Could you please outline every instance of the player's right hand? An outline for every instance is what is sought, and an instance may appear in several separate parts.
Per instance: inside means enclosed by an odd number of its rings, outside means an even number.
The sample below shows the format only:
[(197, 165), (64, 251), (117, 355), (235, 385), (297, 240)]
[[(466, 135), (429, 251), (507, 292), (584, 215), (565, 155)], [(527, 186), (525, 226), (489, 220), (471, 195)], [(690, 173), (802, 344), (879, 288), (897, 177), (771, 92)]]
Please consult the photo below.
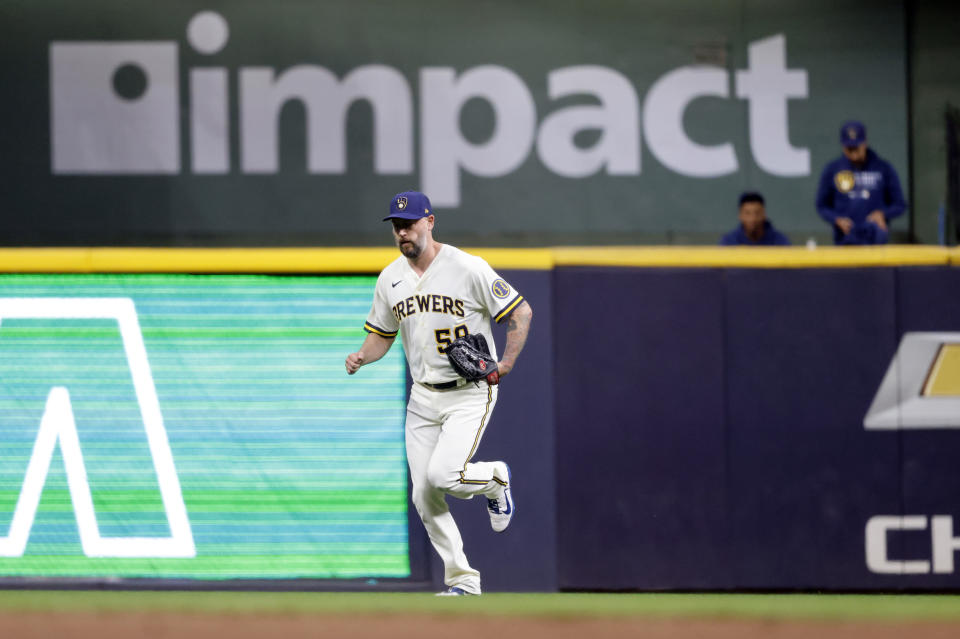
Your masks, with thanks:
[(350, 353), (346, 358), (345, 363), (347, 373), (351, 375), (356, 373), (363, 364), (364, 356), (361, 352)]
[(873, 223), (884, 231), (888, 231), (887, 223), (884, 212), (881, 210), (875, 210), (869, 214), (866, 219), (868, 221)]
[(835, 219), (835, 223), (837, 227), (841, 230), (844, 235), (849, 234), (853, 227), (853, 222), (851, 218), (840, 216)]

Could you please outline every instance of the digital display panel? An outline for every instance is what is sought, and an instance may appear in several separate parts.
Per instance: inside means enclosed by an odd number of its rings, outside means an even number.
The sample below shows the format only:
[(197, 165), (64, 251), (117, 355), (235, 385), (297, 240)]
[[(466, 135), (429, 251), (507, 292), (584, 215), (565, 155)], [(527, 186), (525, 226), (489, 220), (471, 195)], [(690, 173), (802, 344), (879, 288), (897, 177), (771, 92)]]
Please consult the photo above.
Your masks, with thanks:
[(343, 358), (361, 345), (375, 277), (196, 275), (0, 275), (0, 577), (149, 577), (175, 579), (407, 578), (410, 574), (407, 516), (407, 476), (403, 434), (406, 376), (402, 349), (396, 344), (380, 362), (348, 377)]

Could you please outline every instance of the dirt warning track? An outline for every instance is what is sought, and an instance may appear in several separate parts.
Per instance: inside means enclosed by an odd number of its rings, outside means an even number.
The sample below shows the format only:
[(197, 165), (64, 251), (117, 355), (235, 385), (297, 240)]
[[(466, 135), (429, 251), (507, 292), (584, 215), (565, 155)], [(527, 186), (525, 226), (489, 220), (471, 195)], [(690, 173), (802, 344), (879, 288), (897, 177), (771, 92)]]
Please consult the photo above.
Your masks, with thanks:
[(51, 637), (78, 639), (129, 639), (139, 637), (154, 639), (291, 639), (325, 637), (352, 639), (419, 639), (461, 637), (521, 637), (528, 639), (619, 639), (625, 637), (640, 637), (652, 639), (867, 639), (952, 639), (960, 635), (960, 622), (896, 622), (699, 619), (591, 619), (506, 618), (418, 615), (383, 615), (351, 616), (295, 614), (232, 614), (149, 612), (124, 613), (112, 612), (6, 613), (0, 614), (0, 636), (21, 639), (47, 639)]

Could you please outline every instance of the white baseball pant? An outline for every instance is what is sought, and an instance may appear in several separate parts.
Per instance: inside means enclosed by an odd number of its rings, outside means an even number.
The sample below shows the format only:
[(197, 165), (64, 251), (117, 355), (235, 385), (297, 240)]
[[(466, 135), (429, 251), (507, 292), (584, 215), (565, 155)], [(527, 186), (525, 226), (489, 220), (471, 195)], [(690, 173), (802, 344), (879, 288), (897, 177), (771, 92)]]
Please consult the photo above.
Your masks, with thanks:
[(406, 449), (412, 484), (412, 499), (432, 543), (444, 563), (446, 585), (458, 587), (472, 594), (481, 594), (480, 573), (470, 566), (464, 553), (461, 535), (445, 500), (446, 493), (461, 499), (470, 499), (475, 495), (496, 496), (507, 478), (494, 478), (494, 462), (470, 462), (478, 447), (497, 400), (499, 388), (482, 382), (478, 386), (472, 383), (450, 390), (434, 390), (417, 383), (412, 384), (406, 418)]

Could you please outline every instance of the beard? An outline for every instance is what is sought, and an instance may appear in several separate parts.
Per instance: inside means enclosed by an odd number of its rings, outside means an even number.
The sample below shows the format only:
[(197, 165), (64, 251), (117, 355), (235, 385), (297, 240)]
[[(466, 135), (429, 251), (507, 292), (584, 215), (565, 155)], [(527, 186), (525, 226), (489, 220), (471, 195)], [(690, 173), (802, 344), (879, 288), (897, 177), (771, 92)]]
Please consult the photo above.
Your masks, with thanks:
[(419, 257), (423, 251), (423, 247), (413, 242), (408, 241), (408, 242), (399, 244), (399, 249), (404, 256), (410, 259), (415, 259)]

